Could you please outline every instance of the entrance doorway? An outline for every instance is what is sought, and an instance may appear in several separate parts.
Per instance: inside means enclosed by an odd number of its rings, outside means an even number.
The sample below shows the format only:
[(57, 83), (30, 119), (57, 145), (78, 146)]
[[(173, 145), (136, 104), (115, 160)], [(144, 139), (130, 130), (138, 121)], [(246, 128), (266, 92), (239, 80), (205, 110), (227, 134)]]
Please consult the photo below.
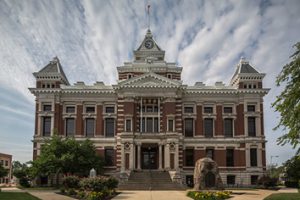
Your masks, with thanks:
[(145, 144), (147, 145), (143, 145), (141, 149), (141, 158), (142, 169), (158, 169), (158, 146), (155, 144)]

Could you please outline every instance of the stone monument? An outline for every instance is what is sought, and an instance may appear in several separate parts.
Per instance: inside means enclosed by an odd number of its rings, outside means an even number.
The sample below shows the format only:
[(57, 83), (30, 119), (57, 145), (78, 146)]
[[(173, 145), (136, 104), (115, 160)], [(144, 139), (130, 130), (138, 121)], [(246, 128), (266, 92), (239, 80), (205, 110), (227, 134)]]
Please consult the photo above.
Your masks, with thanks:
[(217, 190), (224, 189), (221, 177), (219, 173), (218, 167), (217, 163), (210, 158), (206, 157), (196, 161), (195, 165), (194, 174), (194, 190), (200, 190), (215, 189)]

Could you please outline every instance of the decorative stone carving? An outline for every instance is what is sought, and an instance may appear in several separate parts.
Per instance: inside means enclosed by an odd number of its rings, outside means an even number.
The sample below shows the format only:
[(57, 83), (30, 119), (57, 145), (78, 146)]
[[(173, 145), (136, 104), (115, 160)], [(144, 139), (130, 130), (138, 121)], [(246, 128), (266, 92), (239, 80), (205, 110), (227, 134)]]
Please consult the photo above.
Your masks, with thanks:
[(205, 157), (207, 158), (198, 159), (195, 164), (194, 175), (194, 190), (217, 189), (224, 189), (221, 177), (219, 173), (218, 167), (217, 163), (210, 158)]

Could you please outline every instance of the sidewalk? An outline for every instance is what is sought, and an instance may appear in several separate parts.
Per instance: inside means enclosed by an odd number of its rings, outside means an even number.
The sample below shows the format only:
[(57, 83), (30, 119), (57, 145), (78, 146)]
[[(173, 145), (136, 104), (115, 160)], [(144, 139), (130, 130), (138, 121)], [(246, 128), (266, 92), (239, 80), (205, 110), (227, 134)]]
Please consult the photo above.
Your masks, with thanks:
[(288, 188), (284, 188), (277, 191), (275, 190), (260, 190), (262, 189), (255, 190), (232, 190), (234, 194), (235, 193), (240, 193), (240, 195), (238, 194), (233, 195), (233, 198), (229, 199), (232, 200), (263, 200), (263, 199), (271, 194), (282, 193), (296, 193), (299, 191), (296, 189)]
[(32, 191), (27, 191), (28, 193), (41, 199), (42, 200), (74, 200), (74, 198), (69, 197), (62, 195), (54, 193), (58, 191), (36, 191), (38, 190), (34, 191), (34, 190)]

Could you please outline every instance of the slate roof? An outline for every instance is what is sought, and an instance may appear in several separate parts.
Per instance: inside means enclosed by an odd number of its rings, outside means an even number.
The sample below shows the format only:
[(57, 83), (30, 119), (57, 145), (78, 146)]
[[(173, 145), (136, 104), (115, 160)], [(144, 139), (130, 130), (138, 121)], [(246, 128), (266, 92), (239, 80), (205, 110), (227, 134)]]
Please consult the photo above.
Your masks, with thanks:
[(48, 64), (37, 73), (38, 74), (55, 73), (61, 74), (61, 76), (62, 76), (65, 81), (66, 79), (67, 84), (69, 84), (68, 80), (60, 63), (58, 57), (54, 57), (52, 61), (48, 62), (50, 63)]
[(234, 77), (238, 74), (249, 73), (253, 73), (258, 74), (259, 72), (253, 67), (248, 63), (250, 62), (248, 62), (243, 59), (242, 58), (240, 62), (237, 66), (237, 68), (233, 76)]

